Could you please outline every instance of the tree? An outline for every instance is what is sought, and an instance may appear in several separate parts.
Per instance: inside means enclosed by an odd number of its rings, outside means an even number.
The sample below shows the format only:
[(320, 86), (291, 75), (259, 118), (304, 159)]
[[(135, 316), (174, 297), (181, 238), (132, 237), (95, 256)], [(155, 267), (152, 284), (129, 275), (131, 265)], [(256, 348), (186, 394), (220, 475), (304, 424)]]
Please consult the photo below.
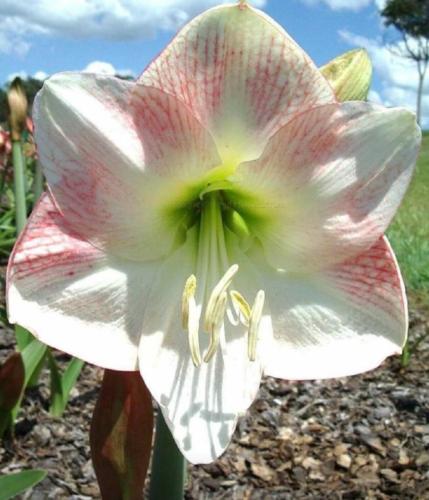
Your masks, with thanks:
[(381, 12), (384, 22), (387, 27), (392, 26), (399, 32), (402, 38), (403, 44), (396, 47), (401, 55), (416, 62), (418, 73), (417, 104), (416, 109), (417, 120), (420, 125), (421, 121), (423, 86), (429, 62), (429, 0), (387, 0), (385, 7)]

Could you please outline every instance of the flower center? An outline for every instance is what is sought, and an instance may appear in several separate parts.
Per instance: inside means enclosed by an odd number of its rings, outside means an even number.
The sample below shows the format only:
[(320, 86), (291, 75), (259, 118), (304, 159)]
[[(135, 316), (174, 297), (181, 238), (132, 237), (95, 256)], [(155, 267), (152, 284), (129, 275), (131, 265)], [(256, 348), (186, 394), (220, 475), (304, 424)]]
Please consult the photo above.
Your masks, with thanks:
[[(202, 282), (197, 284), (197, 279), (195, 275), (191, 275), (185, 282), (182, 298), (182, 326), (188, 335), (188, 341), (191, 357), (195, 366), (201, 366), (202, 360), (207, 363), (215, 356), (222, 338), (225, 334), (225, 322), (227, 318), (232, 325), (237, 326), (240, 322), (246, 326), (248, 339), (248, 356), (251, 361), (256, 360), (256, 351), (259, 327), (263, 309), (265, 294), (261, 289), (257, 294), (253, 307), (249, 305), (244, 297), (237, 291), (228, 292), (233, 280), (240, 267), (236, 264), (231, 265), (227, 249), (226, 227), (234, 226), (234, 232), (240, 229), (245, 232), (245, 225), (236, 212), (231, 213), (230, 209), (222, 210), (222, 196), (220, 189), (228, 186), (209, 185), (200, 193), (201, 203), (201, 212), (198, 229), (198, 250), (196, 274)], [(200, 348), (199, 336), (201, 319), (204, 332), (210, 336), (208, 346), (202, 359)], [(195, 299), (198, 294), (199, 300)], [(197, 302), (201, 304), (199, 308)]]

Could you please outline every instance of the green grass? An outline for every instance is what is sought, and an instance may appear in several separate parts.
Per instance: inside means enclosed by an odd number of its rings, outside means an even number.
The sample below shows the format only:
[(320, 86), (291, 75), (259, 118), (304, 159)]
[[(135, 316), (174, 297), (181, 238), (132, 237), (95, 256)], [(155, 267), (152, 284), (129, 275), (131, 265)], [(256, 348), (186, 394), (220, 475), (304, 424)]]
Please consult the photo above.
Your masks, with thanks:
[(415, 173), (409, 189), (397, 215), (388, 230), (387, 234), (396, 254), (406, 283), (407, 289), (429, 306), (429, 132), (424, 132), (423, 141)]

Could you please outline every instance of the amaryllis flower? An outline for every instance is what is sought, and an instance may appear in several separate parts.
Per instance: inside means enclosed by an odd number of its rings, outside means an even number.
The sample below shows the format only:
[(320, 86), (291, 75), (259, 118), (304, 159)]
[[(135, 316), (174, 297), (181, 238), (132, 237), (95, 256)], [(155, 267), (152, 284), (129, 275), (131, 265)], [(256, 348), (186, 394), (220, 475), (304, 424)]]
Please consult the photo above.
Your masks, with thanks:
[(0, 125), (0, 171), (5, 168), (12, 151), (12, 147), (10, 135), (8, 131), (3, 130)]
[(11, 257), (8, 275), (9, 320), (21, 324), (46, 343), (99, 366), (119, 370), (138, 370), (160, 407), (180, 449), (191, 462), (210, 462), (226, 448), (240, 413), (244, 412), (255, 398), (262, 374), (289, 379), (312, 379), (350, 375), (377, 367), (390, 354), (399, 353), (407, 334), (407, 309), (403, 283), (392, 251), (383, 234), (398, 207), (411, 177), (421, 136), (413, 115), (404, 109), (389, 109), (363, 102), (338, 103), (329, 84), (301, 48), (275, 22), (251, 7), (219, 6), (192, 20), (134, 84), (104, 75), (61, 73), (46, 81), (34, 104), (35, 138), (51, 193), (38, 204)]

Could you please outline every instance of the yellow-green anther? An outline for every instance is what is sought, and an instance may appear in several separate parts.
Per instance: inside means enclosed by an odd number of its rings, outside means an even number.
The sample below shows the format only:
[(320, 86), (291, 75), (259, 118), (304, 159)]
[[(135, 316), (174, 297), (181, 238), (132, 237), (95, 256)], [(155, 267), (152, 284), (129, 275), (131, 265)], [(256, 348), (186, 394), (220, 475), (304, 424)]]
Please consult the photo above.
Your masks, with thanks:
[(212, 359), (217, 350), (219, 343), (220, 333), (224, 319), (227, 301), (227, 293), (224, 291), (220, 296), (215, 305), (213, 312), (213, 319), (210, 330), (210, 341), (208, 349), (204, 357), (204, 361), (207, 363)]
[(196, 278), (194, 275), (190, 275), (185, 284), (182, 296), (182, 327), (186, 330), (188, 329), (189, 313), (189, 302), (190, 298), (195, 296), (196, 286)]
[(372, 72), (372, 65), (367, 52), (363, 49), (354, 49), (343, 54), (335, 58), (319, 69), (331, 85), (339, 102), (354, 100), (366, 100), (367, 98), (371, 82)]
[(199, 317), (195, 300), (194, 296), (190, 296), (188, 302), (188, 322), (187, 326), (188, 334), (188, 341), (192, 360), (194, 365), (197, 367), (201, 365), (201, 358), (199, 342)]
[(255, 361), (256, 357), (256, 349), (258, 338), (258, 334), (265, 298), (265, 293), (263, 290), (259, 290), (256, 296), (252, 309), (249, 322), (248, 341), (248, 356), (250, 361)]
[(239, 310), (241, 314), (248, 324), (251, 314), (251, 308), (247, 301), (245, 299), (238, 291), (234, 290), (233, 289), (230, 293), (230, 294), (232, 301), (234, 304)]
[(211, 324), (212, 325), (214, 321), (214, 317), (215, 307), (219, 299), (229, 286), (231, 283), (234, 276), (237, 272), (239, 268), (238, 264), (234, 264), (226, 271), (223, 277), (222, 277), (214, 288), (209, 298), (206, 308), (204, 320), (204, 328), (206, 332), (210, 333), (212, 328)]

